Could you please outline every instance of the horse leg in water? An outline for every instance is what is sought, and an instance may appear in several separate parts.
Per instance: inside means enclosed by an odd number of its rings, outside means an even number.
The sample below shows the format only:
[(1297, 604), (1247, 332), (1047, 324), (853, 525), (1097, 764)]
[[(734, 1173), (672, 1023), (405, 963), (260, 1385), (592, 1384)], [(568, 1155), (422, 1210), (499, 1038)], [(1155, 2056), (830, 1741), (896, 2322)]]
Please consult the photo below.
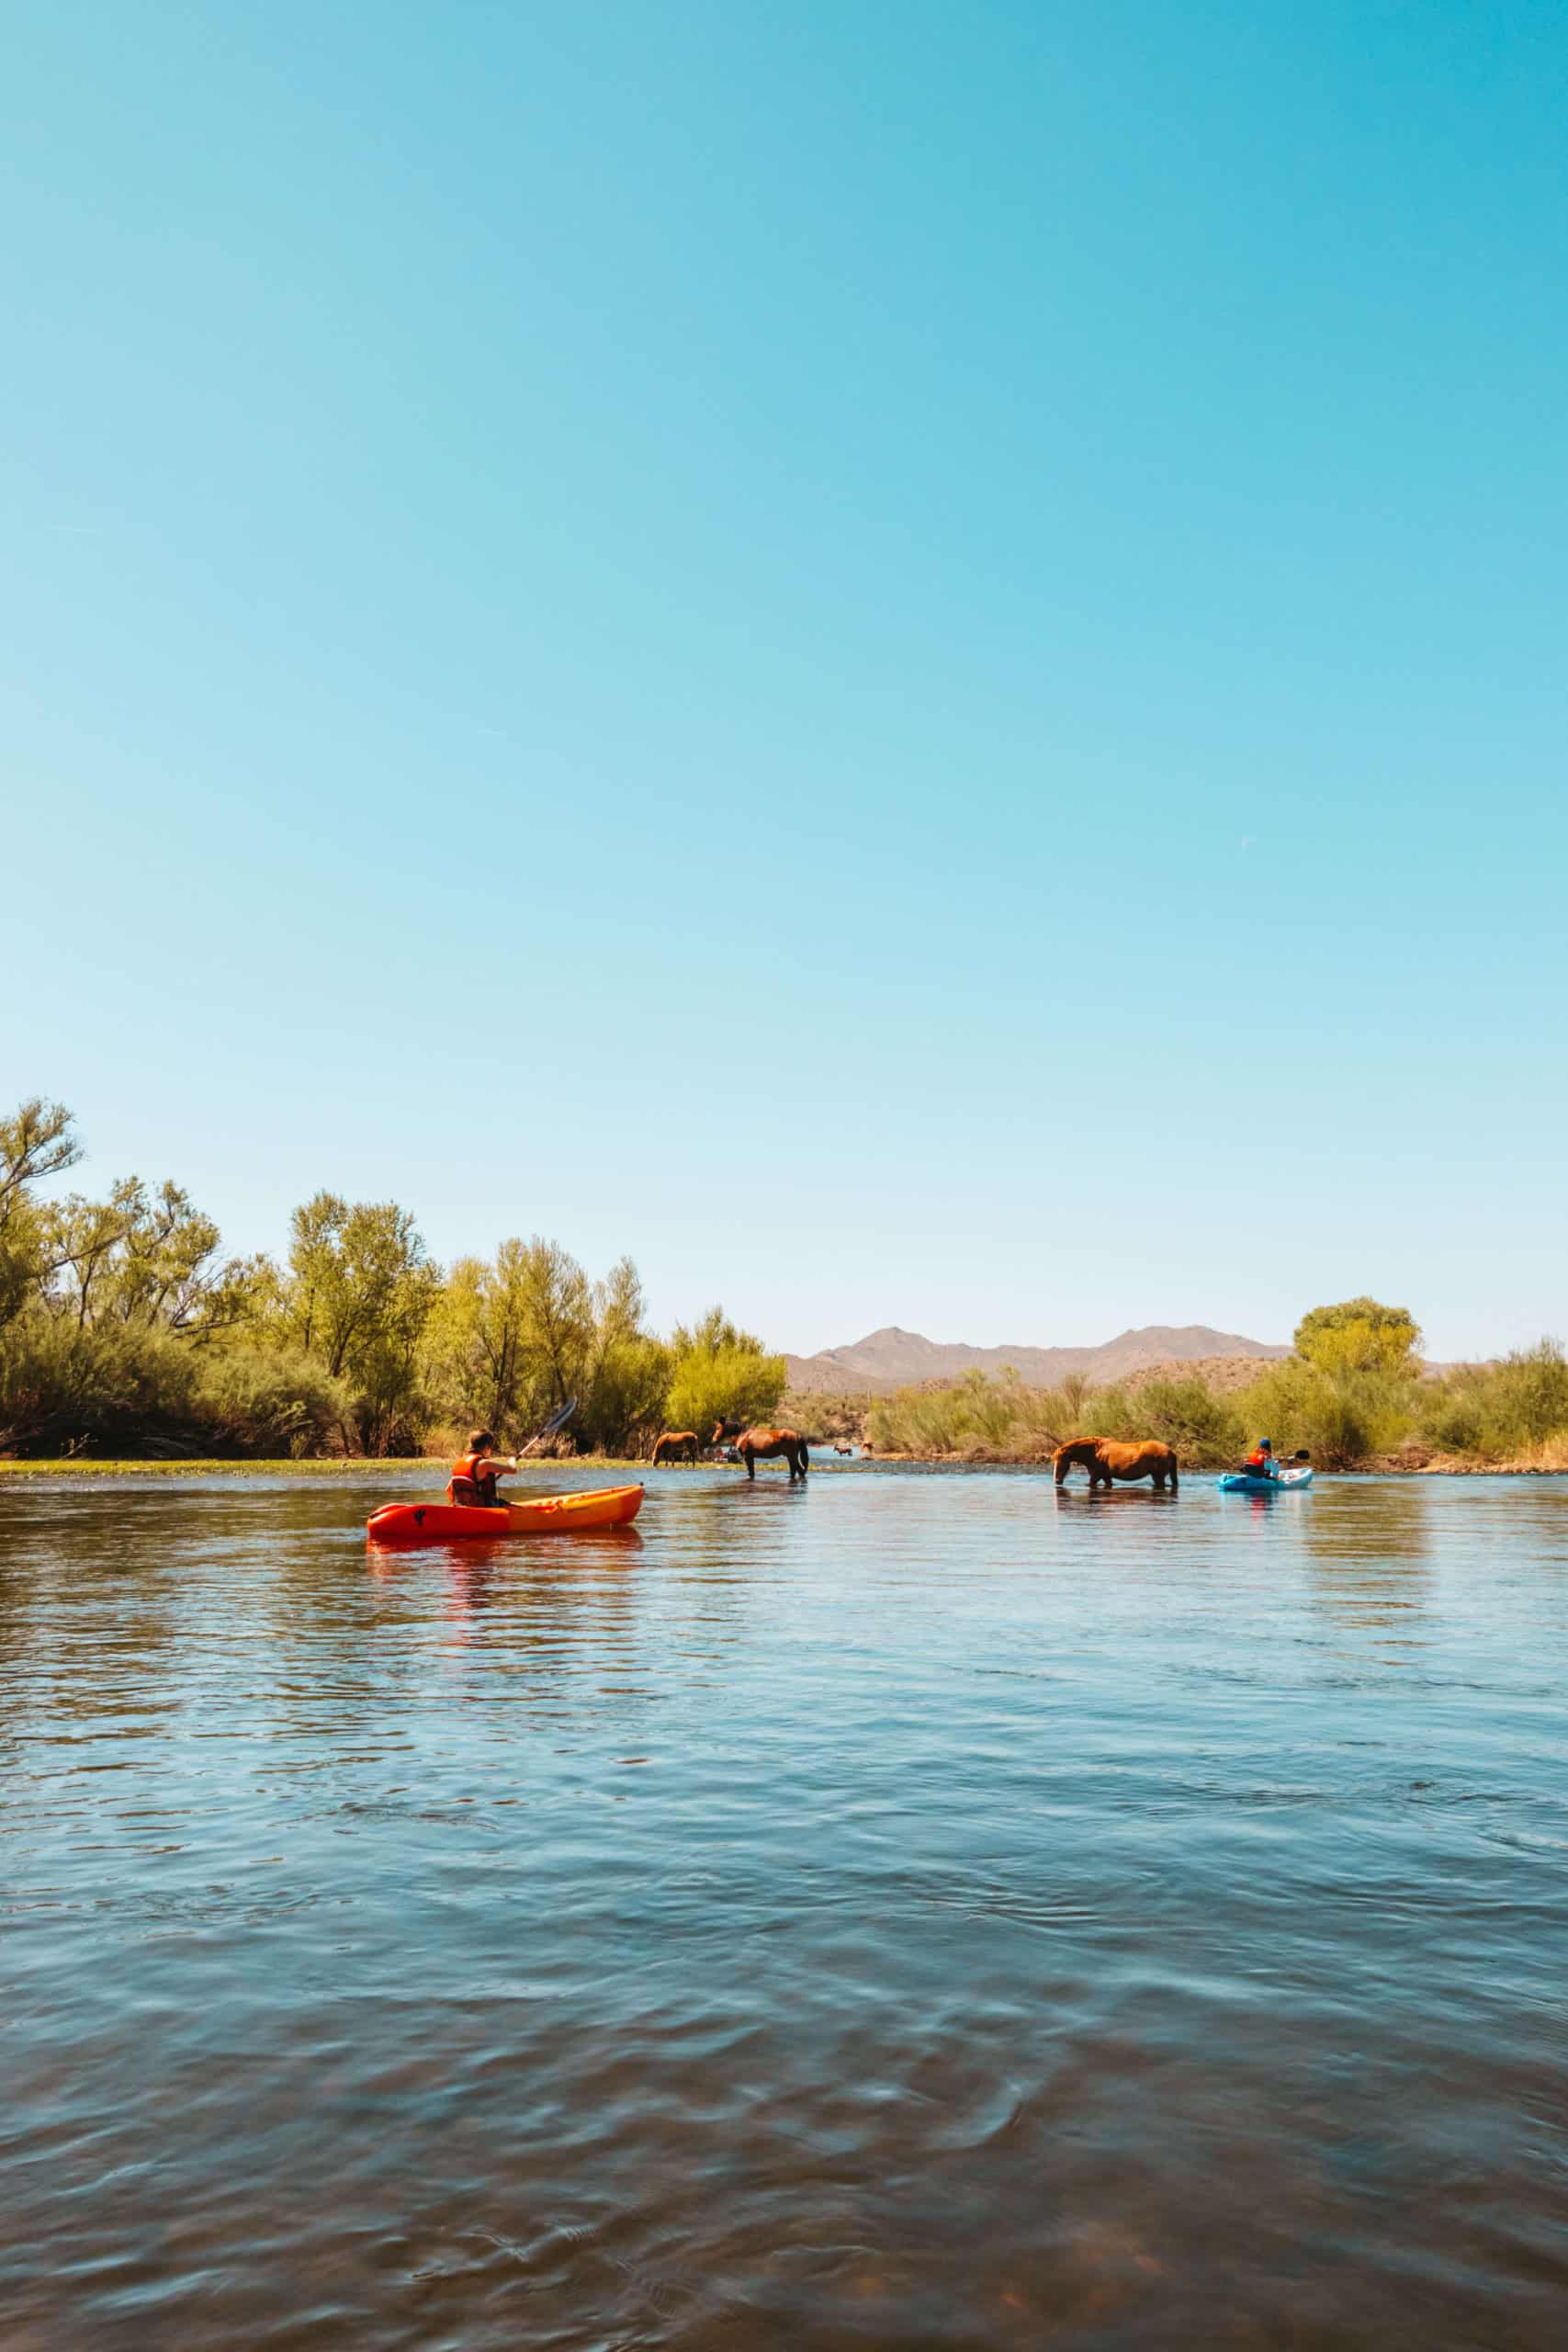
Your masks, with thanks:
[(749, 1481), (755, 1482), (755, 1457), (753, 1449), (749, 1445), (741, 1447), (741, 1453), (747, 1467)]

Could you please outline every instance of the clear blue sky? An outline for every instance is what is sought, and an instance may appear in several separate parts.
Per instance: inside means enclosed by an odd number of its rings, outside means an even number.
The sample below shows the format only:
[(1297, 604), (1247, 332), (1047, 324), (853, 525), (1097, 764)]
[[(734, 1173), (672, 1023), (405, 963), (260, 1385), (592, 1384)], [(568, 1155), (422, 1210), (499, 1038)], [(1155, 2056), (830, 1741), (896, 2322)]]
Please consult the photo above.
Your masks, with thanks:
[(662, 1322), (717, 1296), (779, 1344), (815, 1349), (888, 1320), (973, 1341), (1093, 1341), (1133, 1321), (1199, 1319), (1279, 1338), (1308, 1305), (1367, 1289), (1414, 1307), (1439, 1355), (1487, 1351), (1568, 1327), (1563, 623), (1568, 550), (1568, 17), (1556, 6), (1024, 4), (198, 6), (12, 6), (4, 29), (0, 665), (7, 863), (0, 1090), (66, 1099), (93, 1149), (82, 1181), (176, 1175), (243, 1248), (281, 1246), (290, 1205), (319, 1186), (409, 1204), (440, 1257), (541, 1229), (600, 1266), (629, 1249)]

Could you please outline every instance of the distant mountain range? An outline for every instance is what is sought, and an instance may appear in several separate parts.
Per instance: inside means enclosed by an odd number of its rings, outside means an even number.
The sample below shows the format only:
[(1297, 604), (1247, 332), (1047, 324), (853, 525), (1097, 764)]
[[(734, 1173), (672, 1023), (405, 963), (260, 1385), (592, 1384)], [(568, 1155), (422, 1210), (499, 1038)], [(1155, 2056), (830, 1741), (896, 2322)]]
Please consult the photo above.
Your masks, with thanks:
[(797, 1393), (886, 1395), (900, 1387), (954, 1380), (973, 1368), (995, 1375), (1010, 1365), (1029, 1386), (1051, 1386), (1069, 1373), (1085, 1372), (1098, 1385), (1122, 1379), (1148, 1366), (1217, 1358), (1283, 1359), (1290, 1349), (1202, 1327), (1153, 1327), (1131, 1329), (1099, 1346), (1043, 1348), (1031, 1346), (980, 1348), (960, 1343), (940, 1343), (896, 1327), (886, 1327), (855, 1342), (805, 1357), (788, 1355), (788, 1386)]

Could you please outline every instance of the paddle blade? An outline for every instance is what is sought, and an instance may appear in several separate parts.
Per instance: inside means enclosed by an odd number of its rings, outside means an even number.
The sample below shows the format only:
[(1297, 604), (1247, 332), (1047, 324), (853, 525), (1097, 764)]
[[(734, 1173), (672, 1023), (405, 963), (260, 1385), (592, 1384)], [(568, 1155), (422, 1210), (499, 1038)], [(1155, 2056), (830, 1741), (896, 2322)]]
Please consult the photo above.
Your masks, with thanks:
[(560, 1407), (519, 1451), (519, 1457), (529, 1453), (560, 1429), (576, 1410), (577, 1399), (571, 1398)]

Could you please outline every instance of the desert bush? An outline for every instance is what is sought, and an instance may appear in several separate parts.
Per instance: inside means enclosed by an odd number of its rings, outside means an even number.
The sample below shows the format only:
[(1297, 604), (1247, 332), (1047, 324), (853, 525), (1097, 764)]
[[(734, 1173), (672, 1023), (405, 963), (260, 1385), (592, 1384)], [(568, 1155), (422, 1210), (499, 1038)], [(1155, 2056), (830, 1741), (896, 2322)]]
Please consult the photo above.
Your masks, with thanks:
[(331, 1382), (307, 1358), (253, 1346), (201, 1349), (153, 1327), (109, 1323), (82, 1326), (36, 1308), (12, 1320), (0, 1337), (0, 1451), (23, 1454), (108, 1454), (127, 1458), (164, 1454), (283, 1456), (321, 1452), (340, 1443), (354, 1401), (343, 1385)]
[(1568, 1433), (1568, 1359), (1560, 1341), (1547, 1337), (1529, 1350), (1514, 1351), (1496, 1363), (1461, 1367), (1433, 1386), (1422, 1415), (1422, 1434), (1445, 1452), (1475, 1453), (1486, 1459), (1502, 1461), (1527, 1455)]
[(201, 1426), (193, 1354), (187, 1346), (162, 1332), (118, 1325), (85, 1327), (52, 1317), (37, 1305), (10, 1320), (0, 1341), (0, 1451), (40, 1454), (107, 1452), (133, 1455), (151, 1451), (197, 1451)]
[(356, 1401), (346, 1383), (333, 1380), (314, 1360), (299, 1351), (241, 1344), (202, 1351), (195, 1358), (196, 1385), (194, 1407), (206, 1430), (205, 1450), (216, 1456), (232, 1453), (260, 1458), (303, 1457), (348, 1447), (344, 1432), (353, 1426)]
[(1113, 1387), (1093, 1398), (1094, 1433), (1126, 1440), (1155, 1438), (1171, 1445), (1183, 1462), (1198, 1468), (1224, 1466), (1243, 1451), (1244, 1425), (1230, 1396), (1213, 1393), (1200, 1378), (1151, 1380), (1130, 1391)]
[(818, 1391), (795, 1392), (785, 1389), (777, 1408), (782, 1420), (823, 1442), (861, 1441), (873, 1400), (863, 1393), (833, 1394)]
[(1240, 1429), (1248, 1435), (1269, 1434), (1279, 1453), (1305, 1448), (1318, 1465), (1327, 1468), (1350, 1466), (1371, 1455), (1394, 1450), (1415, 1429), (1417, 1419), (1417, 1382), (1413, 1373), (1383, 1369), (1326, 1371), (1299, 1358), (1274, 1365), (1230, 1400)]
[(904, 1388), (872, 1406), (866, 1433), (877, 1450), (940, 1456), (974, 1456), (990, 1453), (1032, 1453), (1049, 1450), (1050, 1438), (1042, 1431), (1033, 1408), (1036, 1396), (1008, 1373), (996, 1382), (976, 1368), (949, 1388)]
[(1196, 1466), (1214, 1465), (1232, 1458), (1239, 1446), (1240, 1427), (1228, 1398), (1219, 1397), (1198, 1380), (1154, 1382), (1131, 1391), (1115, 1386), (1097, 1391), (1077, 1376), (1054, 1389), (1031, 1389), (1008, 1374), (996, 1382), (976, 1370), (947, 1389), (902, 1390), (872, 1408), (868, 1432), (874, 1446), (886, 1451), (958, 1457), (998, 1453), (1022, 1459), (1043, 1459), (1070, 1437), (1091, 1434), (1121, 1439), (1161, 1438)]

